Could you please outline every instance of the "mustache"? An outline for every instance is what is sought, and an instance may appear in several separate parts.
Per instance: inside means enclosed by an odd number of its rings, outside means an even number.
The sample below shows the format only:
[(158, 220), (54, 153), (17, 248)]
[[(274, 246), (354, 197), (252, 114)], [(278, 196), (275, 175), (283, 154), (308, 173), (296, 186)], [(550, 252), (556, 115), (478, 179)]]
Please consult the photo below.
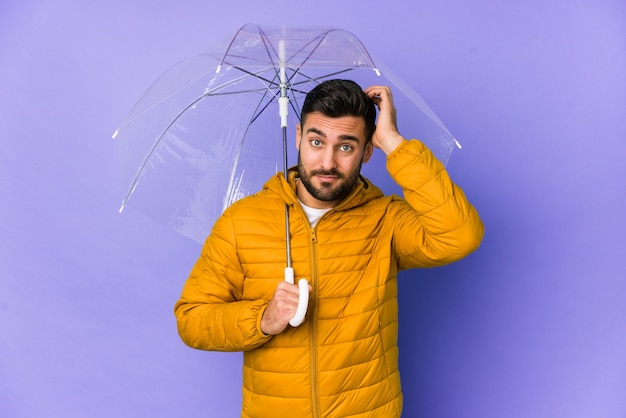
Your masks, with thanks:
[(311, 176), (319, 175), (326, 176), (334, 176), (338, 177), (343, 178), (343, 176), (339, 171), (335, 169), (327, 170), (323, 170), (319, 169), (321, 170), (313, 170), (308, 174)]

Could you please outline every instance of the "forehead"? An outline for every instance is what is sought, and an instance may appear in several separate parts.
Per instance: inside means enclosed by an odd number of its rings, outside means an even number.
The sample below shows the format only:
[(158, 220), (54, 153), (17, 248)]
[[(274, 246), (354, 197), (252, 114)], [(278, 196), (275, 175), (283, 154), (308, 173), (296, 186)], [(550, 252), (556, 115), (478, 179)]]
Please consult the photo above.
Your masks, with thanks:
[(343, 137), (356, 139), (360, 142), (365, 142), (366, 138), (365, 133), (365, 122), (363, 118), (354, 116), (330, 117), (318, 112), (312, 112), (307, 115), (302, 126), (302, 135), (312, 135), (314, 134), (323, 136), (327, 138), (340, 139)]

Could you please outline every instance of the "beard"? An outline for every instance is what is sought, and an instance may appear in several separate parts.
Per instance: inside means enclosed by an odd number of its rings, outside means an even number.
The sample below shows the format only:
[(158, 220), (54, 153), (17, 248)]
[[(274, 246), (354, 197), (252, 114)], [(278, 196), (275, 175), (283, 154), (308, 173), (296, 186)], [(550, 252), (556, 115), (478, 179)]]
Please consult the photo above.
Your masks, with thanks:
[[(347, 175), (341, 173), (335, 169), (327, 170), (317, 170), (307, 171), (301, 162), (300, 153), (298, 153), (298, 168), (300, 180), (308, 192), (316, 199), (322, 201), (340, 201), (348, 195), (353, 189), (359, 177), (362, 163), (359, 163), (357, 169)], [(322, 182), (318, 189), (312, 182), (312, 178), (317, 175), (321, 175), (336, 176), (340, 181), (333, 187), (332, 183)]]

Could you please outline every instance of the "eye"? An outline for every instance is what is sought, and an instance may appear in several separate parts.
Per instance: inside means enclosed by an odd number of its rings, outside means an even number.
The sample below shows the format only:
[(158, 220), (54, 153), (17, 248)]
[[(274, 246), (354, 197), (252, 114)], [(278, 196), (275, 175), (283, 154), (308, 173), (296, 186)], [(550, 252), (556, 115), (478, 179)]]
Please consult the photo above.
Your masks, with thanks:
[(353, 150), (354, 149), (352, 145), (348, 144), (341, 144), (340, 146), (340, 150), (344, 152), (349, 152)]
[(322, 145), (322, 141), (321, 140), (316, 138), (317, 139), (312, 139), (310, 142), (313, 147), (320, 147)]

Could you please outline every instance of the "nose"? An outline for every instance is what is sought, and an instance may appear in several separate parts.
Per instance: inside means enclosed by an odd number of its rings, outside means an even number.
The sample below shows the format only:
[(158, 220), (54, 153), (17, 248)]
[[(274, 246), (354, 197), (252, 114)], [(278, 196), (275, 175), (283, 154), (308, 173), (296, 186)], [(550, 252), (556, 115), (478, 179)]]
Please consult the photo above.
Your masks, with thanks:
[(322, 153), (320, 163), (321, 169), (328, 170), (336, 168), (336, 155), (335, 151), (333, 147), (327, 147)]

